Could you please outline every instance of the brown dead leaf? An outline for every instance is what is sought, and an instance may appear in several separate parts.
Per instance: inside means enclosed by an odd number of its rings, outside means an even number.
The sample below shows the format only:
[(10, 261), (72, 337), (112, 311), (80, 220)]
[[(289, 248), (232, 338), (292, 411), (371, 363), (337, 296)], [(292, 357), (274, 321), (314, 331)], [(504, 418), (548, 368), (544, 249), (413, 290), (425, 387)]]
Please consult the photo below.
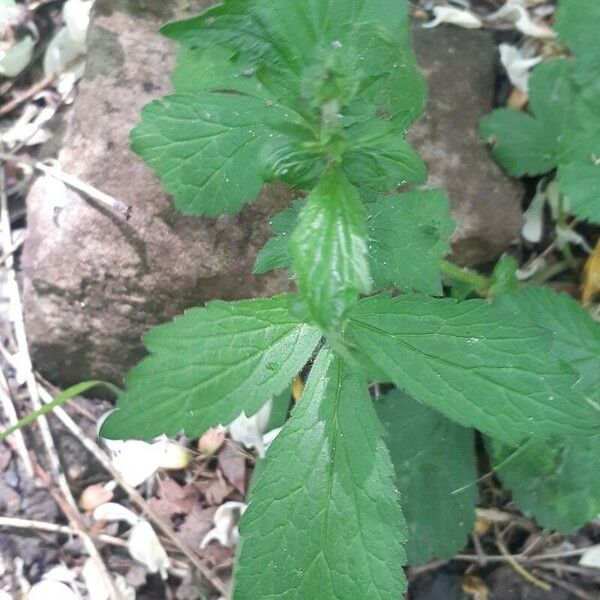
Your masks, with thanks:
[(187, 515), (199, 504), (199, 495), (197, 490), (193, 484), (187, 484), (181, 487), (172, 477), (165, 477), (159, 480), (157, 491), (157, 496), (148, 500), (150, 507), (159, 515), (166, 520), (171, 520), (174, 516)]
[(214, 506), (220, 506), (225, 500), (234, 490), (234, 486), (228, 483), (224, 478), (223, 474), (218, 470), (214, 479), (209, 486), (204, 489), (204, 495), (209, 505)]
[(226, 478), (240, 493), (245, 494), (246, 488), (246, 461), (244, 456), (232, 443), (228, 443), (219, 454), (219, 465), (221, 470)]
[(472, 596), (474, 600), (488, 600), (489, 594), (489, 589), (483, 580), (478, 577), (471, 575), (466, 575), (463, 580), (462, 587), (463, 592)]
[(600, 239), (599, 239), (592, 254), (588, 258), (584, 267), (584, 278), (582, 288), (582, 303), (587, 304), (593, 300), (600, 292)]
[(185, 518), (184, 522), (179, 526), (178, 536), (191, 548), (197, 551), (200, 547), (200, 543), (209, 530), (213, 528), (213, 519), (216, 507), (203, 508), (198, 504)]
[(292, 385), (292, 395), (294, 402), (298, 402), (304, 390), (304, 383), (300, 375), (296, 375), (293, 380)]
[(490, 529), (492, 525), (491, 521), (485, 518), (481, 517), (477, 517), (474, 528), (474, 533), (480, 536), (484, 536)]

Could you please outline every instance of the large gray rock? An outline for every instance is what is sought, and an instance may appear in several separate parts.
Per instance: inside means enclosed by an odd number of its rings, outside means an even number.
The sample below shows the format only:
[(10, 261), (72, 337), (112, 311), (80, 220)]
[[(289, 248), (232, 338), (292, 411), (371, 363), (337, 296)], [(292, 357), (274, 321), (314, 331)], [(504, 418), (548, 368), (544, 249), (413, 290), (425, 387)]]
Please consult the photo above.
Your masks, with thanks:
[[(65, 206), (58, 210), (42, 179), (35, 184), (28, 199), (29, 238), (23, 256), (24, 297), (29, 338), (37, 366), (55, 381), (65, 384), (95, 377), (118, 381), (142, 354), (140, 339), (144, 331), (189, 307), (216, 298), (230, 299), (268, 295), (290, 286), (283, 272), (261, 278), (250, 275), (254, 257), (269, 236), (267, 225), (270, 216), (290, 201), (290, 193), (283, 187), (269, 186), (257, 201), (236, 216), (213, 219), (181, 216), (174, 208), (149, 170), (129, 149), (128, 132), (138, 120), (141, 106), (166, 92), (174, 48), (156, 32), (159, 23), (185, 13), (196, 13), (207, 1), (98, 0), (90, 34), (88, 69), (69, 117), (60, 158), (63, 169), (134, 207), (129, 222), (89, 203), (70, 191)], [(471, 264), (496, 257), (518, 232), (518, 194), (491, 162), (473, 130), (479, 117), (491, 107), (494, 50), (490, 38), (470, 32), (449, 29), (417, 33), (417, 42), (433, 93), (429, 115), (418, 124), (413, 138), (431, 166), (433, 182), (449, 190), (460, 228), (455, 243), (458, 260)]]
[(429, 170), (428, 186), (445, 188), (450, 199), (457, 229), (453, 239), (453, 259), (462, 264), (471, 266), (495, 260), (519, 235), (522, 222), (521, 203), (522, 187), (519, 182), (508, 179), (490, 157), (486, 148), (479, 138), (478, 127), (481, 118), (492, 110), (493, 104), (496, 57), (496, 49), (490, 31), (463, 29), (451, 26), (442, 26), (430, 30), (416, 25), (413, 29), (413, 41), (419, 64), (428, 82), (429, 94), (425, 113), (411, 129), (408, 138), (427, 163)]

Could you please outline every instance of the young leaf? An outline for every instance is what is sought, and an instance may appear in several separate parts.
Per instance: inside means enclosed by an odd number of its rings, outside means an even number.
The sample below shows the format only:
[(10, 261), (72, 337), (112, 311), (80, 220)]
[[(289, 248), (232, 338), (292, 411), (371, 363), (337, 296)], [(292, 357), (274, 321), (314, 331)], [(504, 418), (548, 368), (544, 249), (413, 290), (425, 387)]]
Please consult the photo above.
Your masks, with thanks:
[(481, 122), (480, 131), (483, 141), (490, 143), (492, 156), (510, 175), (517, 177), (528, 175), (532, 176), (547, 173), (556, 167), (559, 139), (562, 133), (564, 120), (568, 113), (573, 93), (573, 88), (569, 75), (573, 67), (572, 60), (560, 59), (540, 64), (533, 72), (530, 82), (530, 104), (534, 117), (514, 109), (499, 109), (486, 116)]
[[(132, 147), (152, 167), (181, 210), (188, 213), (212, 215), (237, 212), (244, 203), (254, 198), (264, 182), (279, 178), (297, 188), (313, 187), (331, 156), (340, 157), (348, 148), (379, 155), (366, 158), (381, 171), (381, 164), (394, 165), (393, 178), (423, 178), (423, 164), (403, 141), (404, 131), (421, 110), (424, 90), (409, 43), (405, 2), (337, 0), (325, 3), (300, 0), (258, 1), (227, 0), (196, 18), (168, 25), (163, 31), (182, 45), (173, 81), (177, 93), (145, 107), (142, 122), (132, 133)], [(357, 123), (383, 123), (398, 134), (394, 140), (384, 139), (364, 150), (359, 150), (368, 143), (355, 133)]]
[(464, 546), (473, 528), (477, 498), (477, 487), (473, 485), (457, 494), (452, 492), (477, 480), (474, 449), (474, 435), (471, 429), (464, 428), (443, 417), (440, 413), (421, 404), (399, 390), (393, 390), (375, 403), (376, 409), (385, 431), (384, 439), (390, 451), (396, 474), (397, 487), (402, 490), (402, 508), (408, 527), (407, 555), (409, 564), (420, 564), (434, 557), (448, 559)]
[(371, 285), (367, 256), (366, 226), (364, 212), (356, 190), (339, 170), (334, 167), (329, 169), (309, 196), (300, 216), (299, 222), (291, 238), (290, 251), (294, 261), (293, 266), (297, 274), (300, 291), (307, 300), (309, 311), (314, 320), (326, 330), (338, 327), (347, 312), (356, 302), (360, 293), (369, 293)]
[(263, 273), (273, 269), (287, 267), (291, 266), (292, 258), (289, 251), (289, 243), (291, 235), (295, 228), (300, 214), (305, 202), (297, 199), (291, 207), (274, 216), (270, 224), (271, 230), (277, 235), (270, 239), (261, 250), (256, 258), (253, 270), (254, 273)]
[(145, 336), (144, 341), (150, 353), (126, 378), (126, 392), (119, 398), (116, 411), (109, 415), (102, 428), (102, 436), (108, 438), (150, 438), (162, 433), (173, 435), (182, 430), (192, 438), (218, 423), (228, 424), (243, 410), (248, 415), (255, 413), (270, 395), (280, 393), (309, 359), (321, 335), (317, 329), (300, 322), (290, 315), (288, 307), (291, 300), (288, 295), (273, 298), (232, 302), (213, 301), (204, 308), (190, 309), (170, 323), (156, 327)]
[(348, 330), (350, 340), (384, 370), (395, 384), (418, 400), (436, 409), (449, 418), (463, 425), (474, 427), (507, 443), (518, 444), (523, 438), (533, 435), (546, 438), (552, 435), (587, 435), (600, 432), (600, 412), (589, 404), (584, 397), (571, 388), (577, 377), (570, 367), (548, 355), (553, 341), (551, 334), (533, 325), (527, 318), (480, 300), (460, 302), (449, 299), (432, 299), (413, 295), (391, 298), (387, 294), (362, 300), (351, 315)]
[(450, 250), (448, 240), (455, 226), (449, 214), (449, 204), (445, 193), (441, 190), (415, 191), (382, 198), (368, 205), (369, 216), (367, 220), (371, 273), (376, 287), (382, 289), (391, 285), (400, 289), (420, 291), (435, 295), (441, 295), (442, 289), (439, 268), (440, 261)]
[[(562, 533), (572, 533), (587, 522), (595, 518), (600, 511), (600, 435), (588, 439), (535, 441), (526, 443), (523, 450), (518, 450), (495, 441), (489, 441), (488, 445), (493, 463), (498, 466), (504, 464), (497, 473), (504, 485), (510, 490), (517, 505), (524, 513), (533, 516), (542, 527), (556, 530)], [(514, 454), (515, 458), (507, 459)]]
[[(449, 214), (448, 199), (442, 190), (414, 190), (409, 192), (386, 197), (378, 197), (367, 205), (367, 228), (370, 272), (376, 288), (382, 289), (391, 286), (406, 290), (422, 291), (434, 295), (440, 295), (442, 290), (439, 269), (440, 260), (450, 251), (448, 240), (454, 229), (455, 225)], [(304, 202), (299, 200), (293, 207), (275, 216), (270, 227), (277, 235), (268, 242), (258, 255), (254, 268), (254, 272), (263, 272), (274, 268), (289, 267), (293, 261), (288, 251), (289, 241)]]
[(393, 470), (365, 382), (347, 370), (346, 366), (328, 350), (323, 350), (317, 358), (302, 396), (290, 419), (269, 449), (262, 472), (250, 495), (249, 504), (240, 525), (242, 539), (234, 581), (233, 599), (342, 600), (364, 598), (395, 600), (402, 597), (406, 584), (403, 572), (405, 527), (393, 480)]

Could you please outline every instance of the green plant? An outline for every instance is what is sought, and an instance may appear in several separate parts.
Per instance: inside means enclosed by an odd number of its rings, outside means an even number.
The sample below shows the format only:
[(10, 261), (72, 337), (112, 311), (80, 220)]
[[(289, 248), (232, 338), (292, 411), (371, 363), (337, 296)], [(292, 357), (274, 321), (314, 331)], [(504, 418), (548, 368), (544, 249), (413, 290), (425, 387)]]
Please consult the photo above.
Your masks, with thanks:
[[(189, 311), (144, 336), (149, 355), (126, 379), (126, 389), (101, 429), (103, 437), (150, 437), (183, 431), (193, 438), (215, 424), (230, 422), (242, 411), (253, 415), (269, 396), (279, 394), (307, 363), (311, 364), (305, 391), (287, 423), (273, 443), (250, 494), (249, 507), (241, 522), (241, 541), (232, 598), (281, 598), (300, 599), (401, 598), (404, 588), (405, 543), (412, 563), (453, 554), (471, 529), (475, 502), (473, 427), (490, 437), (499, 455), (507, 445), (522, 454), (533, 444), (545, 444), (553, 438), (585, 445), (600, 429), (600, 414), (587, 380), (584, 385), (579, 375), (597, 356), (600, 342), (594, 329), (588, 346), (574, 338), (575, 349), (557, 340), (563, 332), (560, 319), (552, 326), (521, 308), (529, 299), (515, 288), (505, 261), (491, 281), (442, 261), (453, 229), (444, 192), (436, 190), (393, 191), (426, 180), (425, 165), (404, 139), (407, 129), (423, 108), (424, 88), (410, 48), (406, 8), (399, 0), (227, 0), (196, 18), (167, 25), (163, 31), (181, 45), (174, 77), (175, 93), (148, 105), (132, 137), (133, 148), (153, 168), (182, 211), (191, 214), (233, 213), (252, 200), (265, 182), (277, 180), (310, 193), (272, 220), (275, 236), (257, 257), (256, 271), (288, 266), (299, 293), (262, 299), (212, 303)], [(444, 277), (457, 278), (471, 289), (500, 300), (442, 298)], [(576, 304), (545, 290), (534, 292), (588, 327), (594, 323)], [(400, 389), (372, 402), (368, 381), (392, 382)]]
[(531, 76), (529, 105), (531, 114), (512, 109), (497, 109), (482, 120), (481, 135), (491, 146), (492, 155), (509, 174), (518, 177), (525, 175), (542, 175), (555, 170), (561, 194), (561, 212), (569, 212), (578, 218), (600, 224), (600, 55), (598, 51), (597, 36), (600, 29), (600, 4), (596, 2), (583, 2), (576, 0), (560, 0), (554, 26), (560, 37), (573, 54), (545, 62), (536, 67)]

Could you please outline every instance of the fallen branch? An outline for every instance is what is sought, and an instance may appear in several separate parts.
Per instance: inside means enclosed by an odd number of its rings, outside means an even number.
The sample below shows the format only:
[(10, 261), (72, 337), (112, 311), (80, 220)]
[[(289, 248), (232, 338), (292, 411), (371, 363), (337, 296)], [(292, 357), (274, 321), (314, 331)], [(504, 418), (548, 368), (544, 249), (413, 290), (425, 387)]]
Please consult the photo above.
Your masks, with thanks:
[(28, 165), (33, 168), (62, 182), (66, 185), (113, 211), (118, 213), (125, 218), (129, 219), (131, 215), (132, 207), (127, 205), (115, 198), (82, 181), (78, 178), (65, 172), (60, 169), (53, 167), (41, 162), (2, 152), (0, 152), (0, 160), (2, 161)]

